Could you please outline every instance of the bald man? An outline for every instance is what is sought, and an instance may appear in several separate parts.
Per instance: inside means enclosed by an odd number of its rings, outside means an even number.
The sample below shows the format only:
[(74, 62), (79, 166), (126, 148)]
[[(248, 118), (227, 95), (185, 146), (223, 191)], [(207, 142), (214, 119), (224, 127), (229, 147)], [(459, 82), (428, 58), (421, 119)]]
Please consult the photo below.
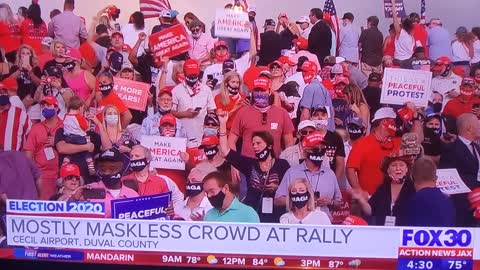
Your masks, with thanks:
[[(474, 114), (470, 113), (461, 114), (457, 119), (458, 138), (453, 142), (446, 145), (440, 159), (439, 168), (456, 168), (460, 176), (468, 187), (472, 189), (480, 186), (480, 171), (480, 146), (474, 142), (480, 140), (480, 122)], [(471, 226), (475, 223), (471, 211), (469, 208), (469, 204), (465, 194), (451, 196), (457, 209), (457, 226)]]

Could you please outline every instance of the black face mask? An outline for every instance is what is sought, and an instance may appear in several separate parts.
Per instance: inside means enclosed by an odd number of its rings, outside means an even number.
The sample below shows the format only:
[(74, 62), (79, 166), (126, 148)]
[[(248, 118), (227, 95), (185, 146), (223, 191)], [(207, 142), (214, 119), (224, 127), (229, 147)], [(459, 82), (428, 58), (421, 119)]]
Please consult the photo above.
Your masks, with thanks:
[(98, 176), (103, 183), (104, 183), (107, 188), (113, 187), (115, 185), (119, 183), (122, 175), (119, 171), (119, 173), (111, 174), (102, 174), (98, 172)]
[(186, 76), (185, 78), (185, 82), (188, 86), (192, 87), (198, 82), (199, 78), (198, 76)]
[(349, 135), (352, 140), (356, 140), (362, 137), (364, 133), (364, 127), (360, 127), (354, 124), (347, 124), (347, 125), (346, 129), (349, 134)]
[(191, 197), (195, 196), (199, 194), (203, 191), (203, 184), (201, 183), (193, 183), (191, 184), (187, 184), (186, 187), (186, 193), (187, 197)]
[(64, 68), (68, 70), (70, 72), (72, 72), (74, 69), (76, 65), (74, 62), (68, 62), (64, 64)]
[(160, 107), (158, 107), (158, 111), (160, 114), (160, 115), (164, 116), (162, 115), (168, 114), (172, 111), (170, 110), (164, 110)]
[(440, 137), (441, 133), (441, 128), (432, 128), (424, 127), (424, 131), (425, 137), (432, 138), (436, 137)]
[(143, 170), (147, 167), (148, 163), (146, 159), (147, 158), (142, 158), (144, 159), (133, 160), (131, 161), (130, 166), (131, 170), (135, 172), (139, 172)]
[(207, 158), (208, 159), (210, 160), (214, 158), (214, 157), (218, 152), (218, 146), (214, 146), (212, 147), (206, 147), (204, 150), (205, 154)]
[(111, 84), (101, 85), (100, 84), (99, 88), (103, 96), (108, 96), (111, 92), (113, 88), (113, 83), (109, 83)]
[(266, 161), (267, 159), (270, 155), (270, 151), (271, 151), (268, 145), (265, 149), (258, 153), (255, 153), (255, 155), (257, 159), (257, 160), (262, 161)]
[(433, 103), (431, 107), (432, 107), (434, 113), (440, 113), (442, 109), (443, 105), (443, 104), (439, 102), (440, 103)]
[(312, 152), (313, 153), (308, 153), (307, 158), (314, 164), (319, 167), (322, 165), (323, 159), (322, 159), (326, 152), (326, 149), (317, 149)]
[(9, 96), (7, 95), (0, 95), (0, 106), (4, 106), (8, 104), (9, 104)]
[(227, 85), (227, 89), (230, 94), (233, 95), (237, 95), (239, 90), (238, 86), (237, 88), (234, 88), (229, 85)]
[(219, 209), (223, 206), (223, 204), (225, 197), (225, 193), (222, 191), (220, 191), (220, 192), (213, 196), (209, 197), (208, 198), (209, 201), (214, 208)]
[(300, 193), (294, 194), (290, 193), (290, 196), (293, 206), (297, 208), (298, 209), (300, 209), (306, 206), (310, 198), (310, 193), (306, 192), (304, 193)]

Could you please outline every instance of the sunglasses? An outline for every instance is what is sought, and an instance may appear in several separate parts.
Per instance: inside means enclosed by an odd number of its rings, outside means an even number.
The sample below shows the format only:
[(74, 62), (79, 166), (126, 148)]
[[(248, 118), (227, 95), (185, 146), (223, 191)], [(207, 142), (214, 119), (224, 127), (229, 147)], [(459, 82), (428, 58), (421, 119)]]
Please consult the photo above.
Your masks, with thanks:
[(270, 68), (272, 70), (276, 69), (280, 69), (282, 68), (278, 65), (271, 65)]
[(302, 130), (298, 131), (298, 134), (302, 136), (307, 136), (312, 133), (316, 131), (314, 130)]
[(65, 180), (71, 181), (76, 180), (74, 181), (78, 181), (81, 179), (77, 176), (68, 176), (64, 178), (66, 179)]
[(266, 125), (267, 123), (267, 112), (263, 112), (262, 115), (262, 123), (261, 121), (262, 125)]
[(203, 124), (206, 126), (209, 127), (216, 127), (217, 125), (217, 124), (210, 122), (208, 122)]
[(197, 33), (200, 32), (201, 29), (199, 28), (195, 28), (191, 29), (192, 34), (193, 33)]

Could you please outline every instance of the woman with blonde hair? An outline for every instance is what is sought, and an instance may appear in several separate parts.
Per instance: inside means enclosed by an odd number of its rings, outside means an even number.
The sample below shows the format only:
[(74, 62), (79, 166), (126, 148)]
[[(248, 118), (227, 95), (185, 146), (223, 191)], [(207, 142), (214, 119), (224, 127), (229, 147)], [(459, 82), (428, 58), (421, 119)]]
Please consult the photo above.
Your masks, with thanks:
[(44, 66), (44, 70), (46, 70), (50, 67), (52, 66), (60, 68), (61, 67), (65, 64), (66, 58), (65, 56), (67, 52), (67, 48), (65, 44), (62, 41), (58, 40), (53, 40), (50, 46), (50, 51), (52, 55), (53, 59), (50, 59), (52, 60), (46, 62)]
[(280, 218), (280, 223), (285, 224), (307, 224), (328, 225), (332, 224), (327, 214), (315, 207), (315, 200), (312, 187), (306, 179), (300, 178), (292, 182), (288, 187), (287, 202), (287, 209), (288, 213), (283, 214)]
[(240, 88), (242, 84), (242, 80), (240, 75), (235, 71), (230, 71), (225, 75), (218, 94), (214, 98), (217, 109), (229, 113), (229, 118), (227, 124), (227, 130), (230, 130), (232, 123), (237, 111), (246, 104), (249, 103), (244, 103), (245, 97), (241, 92)]
[(17, 49), (21, 44), (21, 35), (19, 22), (14, 18), (14, 15), (9, 5), (3, 2), (0, 6), (0, 43), (5, 51), (8, 62), (13, 63), (15, 60), (15, 56)]
[(345, 98), (350, 107), (351, 112), (346, 114), (344, 123), (348, 123), (349, 119), (357, 117), (362, 119), (364, 127), (368, 129), (370, 121), (370, 111), (365, 97), (361, 89), (357, 85), (353, 84), (348, 84), (342, 91), (345, 96)]
[(460, 66), (464, 70), (466, 74), (470, 74), (470, 62), (472, 59), (474, 51), (473, 50), (473, 44), (475, 40), (475, 35), (467, 30), (467, 28), (461, 25), (456, 31), (455, 35), (457, 39), (453, 41), (452, 46), (452, 63), (454, 67)]

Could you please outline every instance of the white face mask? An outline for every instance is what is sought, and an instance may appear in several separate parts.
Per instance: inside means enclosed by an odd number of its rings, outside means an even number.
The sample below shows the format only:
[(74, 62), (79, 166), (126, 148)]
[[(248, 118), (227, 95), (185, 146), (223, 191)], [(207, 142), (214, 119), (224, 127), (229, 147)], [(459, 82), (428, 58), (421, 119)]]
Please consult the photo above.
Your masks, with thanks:
[(325, 129), (328, 125), (328, 119), (323, 119), (325, 120), (313, 120), (313, 121), (315, 124), (317, 129)]
[(118, 123), (119, 118), (118, 115), (107, 115), (105, 116), (105, 120), (107, 124), (107, 125), (111, 125), (111, 126), (119, 124)]

